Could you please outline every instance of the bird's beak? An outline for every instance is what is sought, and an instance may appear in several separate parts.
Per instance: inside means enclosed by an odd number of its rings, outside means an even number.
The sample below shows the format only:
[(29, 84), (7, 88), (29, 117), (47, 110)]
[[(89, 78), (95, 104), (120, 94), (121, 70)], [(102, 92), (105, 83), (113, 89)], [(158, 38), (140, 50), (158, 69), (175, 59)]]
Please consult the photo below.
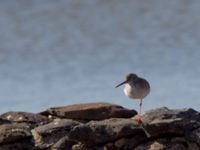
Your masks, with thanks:
[(123, 82), (119, 84), (114, 88), (116, 88), (128, 82), (126, 81)]

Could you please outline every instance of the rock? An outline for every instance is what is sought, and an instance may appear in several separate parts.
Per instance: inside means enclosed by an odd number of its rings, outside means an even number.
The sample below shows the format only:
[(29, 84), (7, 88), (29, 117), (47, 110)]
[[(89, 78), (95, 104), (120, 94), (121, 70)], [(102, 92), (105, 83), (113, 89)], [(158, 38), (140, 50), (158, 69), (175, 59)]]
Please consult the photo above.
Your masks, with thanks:
[(151, 137), (158, 137), (166, 135), (182, 136), (198, 127), (200, 127), (200, 122), (198, 122), (200, 118), (198, 112), (192, 109), (180, 109), (174, 110), (163, 107), (158, 109), (152, 110), (145, 112), (142, 116), (142, 124), (147, 134)]
[(85, 145), (81, 143), (76, 143), (78, 144), (75, 144), (72, 146), (72, 150), (86, 150), (86, 149)]
[(104, 146), (104, 150), (115, 150), (116, 149), (114, 145), (114, 143), (109, 142), (111, 143), (106, 143)]
[(197, 143), (189, 142), (189, 144), (187, 150), (200, 150), (200, 145), (195, 144)]
[(72, 149), (72, 145), (76, 144), (74, 143), (76, 142), (70, 141), (71, 140), (67, 137), (69, 136), (65, 136), (62, 138), (52, 146), (52, 149), (55, 150), (67, 150), (65, 149), (70, 150)]
[(0, 115), (0, 118), (4, 120), (7, 120), (13, 122), (20, 122), (18, 123), (23, 122), (30, 123), (32, 125), (41, 125), (49, 122), (49, 119), (45, 116), (43, 116), (39, 114), (30, 113), (26, 112), (14, 112), (10, 111), (12, 112), (8, 112)]
[(5, 124), (10, 124), (11, 122), (12, 121), (5, 120), (1, 118), (0, 119), (0, 125)]
[(188, 133), (188, 140), (189, 140), (198, 144), (199, 146), (200, 144), (200, 128), (198, 128), (194, 130), (193, 131)]
[(123, 148), (126, 143), (127, 143), (128, 139), (122, 138), (118, 140), (114, 143), (114, 146), (118, 149)]
[(172, 119), (181, 118), (187, 120), (185, 119), (192, 120), (193, 120), (197, 122), (200, 122), (200, 113), (190, 108), (188, 109), (184, 108), (186, 109), (169, 109), (166, 107), (162, 107), (160, 108), (154, 109), (147, 111), (143, 114), (142, 115), (142, 122), (145, 123), (145, 122), (149, 123), (157, 120), (168, 119)]
[(148, 140), (146, 136), (140, 135), (136, 135), (130, 138), (128, 138), (124, 139), (123, 137), (124, 140), (121, 139), (115, 142), (115, 149), (117, 149), (122, 150), (120, 149), (128, 150), (133, 149), (140, 144)]
[(62, 120), (57, 120), (48, 124), (41, 126), (40, 126), (36, 128), (31, 131), (33, 135), (35, 142), (36, 147), (40, 148), (41, 149), (49, 148), (50, 147), (56, 143), (62, 138), (68, 135), (69, 131), (75, 126), (79, 125), (80, 124), (79, 122), (68, 119), (64, 119)]
[(85, 104), (78, 104), (61, 107), (58, 107), (50, 108), (45, 111), (40, 113), (40, 114), (48, 116), (49, 115), (56, 116), (61, 118), (65, 118), (83, 120), (101, 120), (111, 118), (129, 118), (137, 114), (138, 113), (134, 110), (129, 110), (122, 107), (121, 106), (107, 103), (89, 103)]
[(106, 143), (113, 141), (117, 139), (125, 137), (132, 136), (137, 135), (135, 134), (145, 135), (143, 129), (134, 123), (132, 119), (112, 118), (113, 119), (109, 119), (100, 121), (91, 121), (85, 124), (80, 125), (73, 128), (69, 134), (69, 138), (72, 140), (74, 140), (82, 143), (86, 145), (87, 147), (92, 146), (97, 144)]
[(24, 123), (17, 123), (15, 124), (8, 124), (0, 125), (0, 144), (2, 144), (14, 142), (19, 140), (26, 139), (31, 137), (30, 126)]
[(29, 139), (24, 139), (22, 140), (18, 140), (20, 141), (4, 144), (0, 145), (0, 150), (36, 150), (38, 149), (34, 147), (34, 143)]
[(152, 150), (188, 150), (188, 145), (185, 139), (183, 138), (160, 138), (162, 139), (157, 139), (153, 141), (150, 141), (146, 143), (144, 143), (136, 147), (134, 150), (147, 150), (145, 149)]

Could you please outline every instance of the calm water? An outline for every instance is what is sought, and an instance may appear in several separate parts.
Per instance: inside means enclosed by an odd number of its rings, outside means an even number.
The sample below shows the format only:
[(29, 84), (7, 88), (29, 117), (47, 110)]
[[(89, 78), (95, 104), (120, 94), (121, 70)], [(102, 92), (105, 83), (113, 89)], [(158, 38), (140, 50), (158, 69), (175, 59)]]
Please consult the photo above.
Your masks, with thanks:
[(127, 73), (134, 72), (141, 76), (146, 78), (151, 84), (151, 94), (144, 100), (144, 110), (164, 106), (174, 108), (191, 107), (200, 111), (200, 0), (172, 0), (168, 1), (160, 0), (134, 0), (130, 1), (112, 0), (56, 0), (14, 0), (10, 1), (0, 0), (0, 112), (15, 110), (37, 112), (52, 106), (66, 105), (76, 103), (101, 101), (119, 104), (125, 107), (138, 109), (138, 101), (132, 101), (125, 97), (121, 88), (115, 89), (115, 85), (122, 81)]

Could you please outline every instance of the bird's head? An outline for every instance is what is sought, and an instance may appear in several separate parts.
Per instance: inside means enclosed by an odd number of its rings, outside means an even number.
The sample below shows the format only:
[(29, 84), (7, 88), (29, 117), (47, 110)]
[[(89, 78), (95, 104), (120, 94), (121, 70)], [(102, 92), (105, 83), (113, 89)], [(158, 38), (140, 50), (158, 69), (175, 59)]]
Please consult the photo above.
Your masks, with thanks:
[(129, 73), (126, 77), (125, 81), (119, 84), (114, 88), (116, 88), (122, 85), (136, 80), (138, 77), (137, 75), (133, 73)]

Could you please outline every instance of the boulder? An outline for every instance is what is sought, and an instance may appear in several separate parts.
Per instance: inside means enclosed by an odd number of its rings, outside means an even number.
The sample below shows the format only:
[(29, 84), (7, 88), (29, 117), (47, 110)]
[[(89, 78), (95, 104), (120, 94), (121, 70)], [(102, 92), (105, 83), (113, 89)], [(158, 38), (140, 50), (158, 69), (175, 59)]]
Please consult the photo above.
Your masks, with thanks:
[(135, 150), (199, 150), (199, 148), (196, 144), (192, 143), (189, 142), (184, 139), (186, 138), (180, 137), (176, 137), (172, 138), (164, 138), (156, 139), (152, 141), (149, 141), (145, 143), (141, 144), (138, 146), (133, 149)]
[(200, 147), (200, 128), (198, 128), (192, 131), (193, 132), (188, 132), (188, 136), (187, 136), (189, 141), (191, 141), (197, 143)]
[(186, 134), (191, 132), (195, 129), (199, 127), (200, 127), (200, 121), (199, 123), (200, 117), (200, 116), (198, 112), (192, 109), (169, 109), (165, 107), (161, 108), (155, 109), (145, 112), (141, 117), (142, 119), (142, 125), (144, 128), (148, 136), (151, 137), (170, 136), (168, 135), (175, 136), (183, 136)]
[(14, 124), (6, 124), (0, 125), (0, 144), (2, 144), (14, 142), (24, 139), (30, 138), (31, 137), (30, 126), (28, 124), (22, 123), (18, 123)]
[(136, 124), (134, 123), (132, 119), (116, 118), (111, 118), (113, 119), (108, 119), (100, 121), (91, 121), (85, 124), (79, 125), (73, 128), (69, 134), (69, 138), (72, 140), (85, 144), (87, 147), (99, 144), (106, 143), (125, 137), (127, 137), (137, 135), (145, 136), (145, 134), (142, 128)]
[(122, 107), (118, 105), (106, 103), (88, 103), (84, 104), (78, 104), (70, 105), (62, 107), (58, 107), (50, 108), (45, 111), (40, 113), (40, 114), (48, 116), (48, 115), (55, 116), (56, 116), (60, 118), (65, 118), (81, 120), (101, 120), (111, 118), (129, 118), (137, 114), (138, 113), (134, 110), (129, 110)]
[(148, 140), (146, 136), (140, 135), (135, 135), (135, 136), (128, 138), (123, 138), (116, 141), (115, 141), (114, 145), (116, 150), (120, 150), (123, 149), (128, 150), (133, 149), (138, 145), (147, 141)]
[(4, 120), (6, 120), (12, 122), (16, 122), (20, 123), (21, 122), (28, 123), (32, 125), (41, 125), (49, 122), (49, 119), (45, 116), (38, 114), (31, 113), (27, 112), (15, 112), (11, 111), (0, 115), (0, 118)]
[(3, 144), (0, 145), (0, 150), (38, 150), (34, 145), (34, 144), (31, 139), (20, 139), (22, 140), (17, 140), (19, 141), (9, 143)]
[[(55, 144), (61, 139), (64, 137), (66, 137), (70, 131), (73, 127), (78, 125), (82, 123), (68, 119), (58, 120), (60, 119), (58, 119), (48, 124), (43, 125), (33, 129), (34, 130), (31, 130), (32, 133), (34, 138), (36, 147), (43, 149), (48, 148)], [(70, 143), (69, 141), (68, 144)]]
[(70, 150), (72, 149), (72, 145), (77, 144), (75, 142), (71, 141), (70, 140), (68, 137), (69, 136), (65, 136), (63, 137), (59, 140), (57, 140), (59, 141), (55, 143), (52, 147), (53, 150), (67, 150), (65, 149)]
[(11, 121), (0, 118), (0, 125), (5, 124), (10, 124), (11, 122)]

